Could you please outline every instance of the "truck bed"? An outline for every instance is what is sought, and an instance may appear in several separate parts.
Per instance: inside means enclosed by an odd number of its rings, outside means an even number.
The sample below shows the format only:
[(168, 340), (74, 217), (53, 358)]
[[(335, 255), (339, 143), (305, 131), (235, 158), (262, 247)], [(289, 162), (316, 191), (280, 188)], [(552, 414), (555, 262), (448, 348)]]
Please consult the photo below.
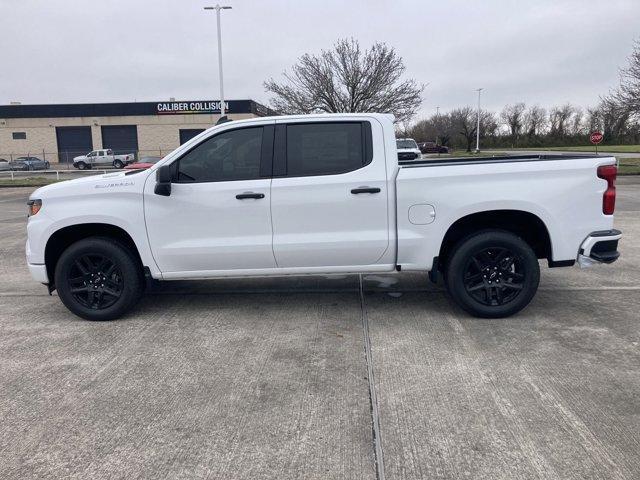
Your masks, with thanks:
[[(398, 242), (398, 263), (409, 269), (418, 269), (420, 264), (439, 255), (439, 249), (448, 228), (455, 222), (468, 216), (485, 211), (520, 211), (534, 214), (545, 226), (550, 237), (552, 262), (565, 262), (576, 258), (580, 244), (592, 231), (613, 229), (613, 217), (602, 213), (603, 193), (607, 187), (607, 182), (597, 176), (597, 166), (616, 163), (613, 156), (542, 154), (538, 155), (438, 158), (399, 163), (400, 167), (396, 178)], [(415, 211), (425, 211), (424, 217), (415, 219)]]

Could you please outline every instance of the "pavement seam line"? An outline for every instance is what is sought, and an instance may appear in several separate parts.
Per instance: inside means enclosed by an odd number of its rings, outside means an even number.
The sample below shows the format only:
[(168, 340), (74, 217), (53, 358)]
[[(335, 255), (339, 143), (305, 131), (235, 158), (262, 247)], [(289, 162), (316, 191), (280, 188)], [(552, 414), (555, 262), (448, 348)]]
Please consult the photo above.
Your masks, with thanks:
[[(357, 291), (352, 288), (346, 288), (344, 289), (248, 289), (209, 292), (170, 291), (164, 292), (146, 292), (144, 296), (208, 296), (212, 295), (273, 294), (285, 294), (316, 293), (320, 294), (331, 293), (344, 293)], [(537, 291), (636, 291), (640, 290), (640, 286), (632, 286), (602, 287), (539, 287)], [(447, 290), (439, 288), (430, 289), (414, 288), (408, 288), (396, 290), (387, 290), (371, 288), (366, 290), (375, 293), (435, 293), (440, 294)], [(13, 292), (9, 291), (7, 292), (0, 292), (0, 297), (48, 297), (52, 295), (45, 293), (40, 294), (34, 293)]]
[(385, 480), (385, 474), (382, 447), (381, 439), (379, 410), (374, 378), (373, 363), (368, 318), (366, 313), (362, 275), (359, 273), (359, 293), (364, 342), (365, 357), (367, 366), (367, 374), (371, 416), (372, 418), (372, 432), (374, 451), (374, 455), (375, 471), (377, 480)]

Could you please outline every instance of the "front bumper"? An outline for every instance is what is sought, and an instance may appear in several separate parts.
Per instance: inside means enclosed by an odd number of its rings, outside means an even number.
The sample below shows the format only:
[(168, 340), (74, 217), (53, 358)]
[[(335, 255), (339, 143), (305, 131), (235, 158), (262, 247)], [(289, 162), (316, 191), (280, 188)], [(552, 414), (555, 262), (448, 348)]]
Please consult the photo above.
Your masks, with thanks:
[(618, 242), (622, 235), (621, 231), (613, 229), (609, 230), (593, 232), (585, 239), (580, 248), (578, 256), (578, 262), (581, 267), (588, 267), (597, 263), (603, 263), (607, 264), (612, 263), (618, 259), (620, 255), (617, 249)]
[(46, 267), (45, 265), (31, 264), (29, 262), (28, 267), (31, 275), (34, 280), (40, 283), (49, 284), (49, 281)]

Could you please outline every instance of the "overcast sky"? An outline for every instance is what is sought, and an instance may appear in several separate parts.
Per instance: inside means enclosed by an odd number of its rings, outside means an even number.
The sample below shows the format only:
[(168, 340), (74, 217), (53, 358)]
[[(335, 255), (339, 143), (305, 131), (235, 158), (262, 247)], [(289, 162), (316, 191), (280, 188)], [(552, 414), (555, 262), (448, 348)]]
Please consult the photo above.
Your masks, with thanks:
[[(355, 37), (365, 47), (378, 40), (393, 46), (405, 60), (407, 76), (427, 85), (420, 115), (467, 105), (476, 105), (475, 88), (484, 87), (483, 105), (497, 111), (506, 103), (523, 102), (545, 106), (569, 102), (583, 107), (597, 103), (598, 97), (618, 82), (618, 68), (625, 64), (635, 38), (640, 38), (640, 0), (470, 0), (464, 1), (226, 0), (234, 9), (223, 12), (223, 48), (226, 99), (253, 99), (265, 103), (269, 100), (261, 83), (271, 76), (277, 78), (303, 54), (328, 48), (340, 37)], [(0, 0), (0, 103), (65, 103), (185, 99), (218, 99), (218, 88), (215, 13), (202, 10), (208, 0)]]

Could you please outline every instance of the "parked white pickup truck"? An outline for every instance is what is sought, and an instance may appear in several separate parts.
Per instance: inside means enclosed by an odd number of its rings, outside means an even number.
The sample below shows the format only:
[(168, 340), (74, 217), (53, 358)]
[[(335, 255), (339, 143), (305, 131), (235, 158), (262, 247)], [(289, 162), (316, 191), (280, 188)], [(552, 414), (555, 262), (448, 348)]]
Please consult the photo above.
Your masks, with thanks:
[(406, 160), (414, 160), (422, 158), (422, 154), (417, 144), (414, 139), (408, 138), (398, 138), (396, 141), (398, 159), (401, 161)]
[(116, 319), (129, 310), (142, 293), (146, 277), (162, 280), (321, 274), (427, 272), (434, 282), (441, 276), (452, 298), (469, 313), (483, 317), (502, 317), (516, 313), (530, 303), (539, 283), (539, 259), (546, 259), (550, 267), (612, 262), (618, 258), (617, 245), (622, 233), (613, 229), (615, 194), (616, 160), (612, 157), (586, 156), (520, 156), (398, 162), (392, 116), (379, 114), (336, 114), (263, 118), (228, 122), (205, 131), (145, 171), (119, 172), (53, 184), (36, 190), (30, 197), (26, 257), (33, 278), (55, 290), (71, 312), (90, 320)]
[(135, 162), (135, 156), (132, 152), (131, 154), (114, 155), (112, 149), (101, 149), (97, 150), (94, 150), (85, 155), (74, 157), (73, 162), (73, 166), (81, 170), (88, 169), (95, 167), (99, 167), (112, 166), (119, 169), (123, 168), (127, 165)]

